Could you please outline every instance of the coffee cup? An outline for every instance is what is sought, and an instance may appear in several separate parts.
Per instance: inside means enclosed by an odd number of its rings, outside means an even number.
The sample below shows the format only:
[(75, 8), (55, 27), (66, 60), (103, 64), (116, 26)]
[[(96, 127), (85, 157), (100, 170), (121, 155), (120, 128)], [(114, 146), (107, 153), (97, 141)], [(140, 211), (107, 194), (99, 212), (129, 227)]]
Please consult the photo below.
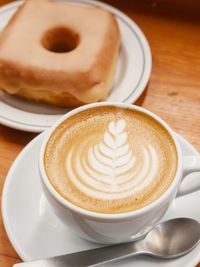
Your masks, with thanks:
[(129, 104), (102, 102), (83, 106), (72, 111), (63, 116), (45, 135), (41, 146), (39, 158), (39, 167), (42, 185), (46, 197), (56, 215), (69, 227), (83, 238), (95, 242), (105, 244), (112, 244), (131, 241), (142, 237), (161, 219), (178, 192), (183, 195), (198, 189), (193, 185), (182, 193), (180, 189), (181, 182), (186, 175), (192, 172), (200, 170), (200, 159), (194, 156), (183, 157), (177, 136), (165, 122), (153, 113), (143, 108)]

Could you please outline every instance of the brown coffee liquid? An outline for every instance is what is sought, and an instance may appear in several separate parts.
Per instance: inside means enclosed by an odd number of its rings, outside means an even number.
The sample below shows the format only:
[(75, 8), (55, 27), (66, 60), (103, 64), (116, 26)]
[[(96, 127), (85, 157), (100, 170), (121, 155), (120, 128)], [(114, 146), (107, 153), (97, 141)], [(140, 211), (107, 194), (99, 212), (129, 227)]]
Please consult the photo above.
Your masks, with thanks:
[(73, 116), (62, 123), (55, 129), (49, 140), (46, 148), (44, 161), (47, 175), (50, 181), (58, 193), (70, 202), (77, 206), (87, 210), (102, 213), (124, 213), (142, 208), (161, 196), (168, 188), (172, 182), (175, 176), (177, 167), (177, 153), (175, 145), (172, 139), (164, 127), (151, 117), (141, 112), (128, 109), (123, 109), (110, 106), (111, 107), (98, 107), (83, 111)]

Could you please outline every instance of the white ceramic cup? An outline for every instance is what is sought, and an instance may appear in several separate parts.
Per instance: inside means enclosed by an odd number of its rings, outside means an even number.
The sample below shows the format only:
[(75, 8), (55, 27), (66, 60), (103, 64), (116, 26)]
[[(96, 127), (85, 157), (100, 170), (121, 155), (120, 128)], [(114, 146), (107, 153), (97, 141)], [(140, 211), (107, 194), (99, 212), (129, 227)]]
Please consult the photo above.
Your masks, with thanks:
[[(56, 215), (60, 218), (62, 222), (68, 226), (82, 237), (88, 240), (105, 244), (111, 244), (135, 240), (142, 237), (145, 234), (163, 217), (173, 199), (175, 198), (183, 177), (187, 174), (196, 171), (200, 171), (200, 159), (194, 156), (183, 158), (179, 143), (175, 134), (166, 123), (153, 113), (137, 106), (121, 103), (116, 103), (102, 102), (87, 105), (77, 108), (63, 116), (59, 121), (46, 132), (41, 146), (39, 158), (39, 167), (42, 184), (45, 195)], [(47, 177), (44, 166), (44, 154), (46, 145), (51, 135), (58, 125), (72, 116), (84, 110), (93, 108), (100, 106), (114, 106), (125, 109), (127, 108), (140, 111), (152, 117), (162, 125), (168, 132), (174, 141), (177, 150), (178, 160), (178, 165), (175, 177), (169, 188), (158, 198), (151, 203), (140, 209), (125, 213), (113, 214), (104, 214), (86, 210), (75, 205), (63, 198), (54, 188)], [(178, 193), (183, 194), (197, 190), (197, 188), (191, 186), (189, 189)]]

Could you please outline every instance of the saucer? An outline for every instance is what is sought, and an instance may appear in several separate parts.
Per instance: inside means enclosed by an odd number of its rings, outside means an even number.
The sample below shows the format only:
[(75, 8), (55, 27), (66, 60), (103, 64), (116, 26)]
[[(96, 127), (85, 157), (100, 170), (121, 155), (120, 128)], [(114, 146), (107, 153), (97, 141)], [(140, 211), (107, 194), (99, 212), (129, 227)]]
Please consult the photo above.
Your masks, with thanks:
[[(140, 29), (132, 20), (119, 10), (113, 7), (98, 1), (88, 0), (58, 0), (62, 1), (85, 6), (93, 6), (102, 8), (107, 10), (114, 14), (119, 24), (121, 35), (121, 47), (114, 79), (112, 89), (109, 95), (105, 101), (131, 103), (135, 102), (144, 90), (150, 75), (152, 62), (151, 57), (151, 52), (147, 41), (144, 35)], [(22, 130), (34, 132), (40, 132), (48, 128), (61, 116), (72, 109), (52, 107), (48, 105), (40, 103), (36, 103), (19, 98), (0, 91), (0, 123), (10, 127)], [(11, 17), (16, 11), (23, 1), (17, 1), (0, 8), (0, 30), (5, 26)]]
[[(30, 142), (19, 155), (13, 164), (7, 176), (4, 187), (2, 197), (2, 214), (5, 227), (9, 238), (13, 246), (21, 258), (26, 261), (79, 251), (98, 247), (98, 245), (84, 240), (75, 235), (70, 229), (62, 224), (52, 211), (43, 194), (40, 182), (38, 166), (38, 155), (44, 132)], [(186, 255), (177, 259), (171, 260), (164, 260), (152, 258), (145, 256), (139, 256), (126, 259), (107, 264), (101, 265), (106, 267), (110, 266), (125, 267), (139, 266), (153, 267), (162, 265), (168, 267), (189, 266), (193, 266), (200, 261), (200, 243), (193, 251)], [(177, 217), (190, 217), (200, 221), (200, 209), (198, 203), (200, 203), (200, 191), (195, 192), (175, 199), (163, 219), (166, 220)], [(185, 140), (180, 136), (178, 136), (181, 146), (184, 155), (196, 155), (200, 156), (198, 152)], [(185, 181), (193, 179), (200, 182), (199, 172), (188, 176)]]

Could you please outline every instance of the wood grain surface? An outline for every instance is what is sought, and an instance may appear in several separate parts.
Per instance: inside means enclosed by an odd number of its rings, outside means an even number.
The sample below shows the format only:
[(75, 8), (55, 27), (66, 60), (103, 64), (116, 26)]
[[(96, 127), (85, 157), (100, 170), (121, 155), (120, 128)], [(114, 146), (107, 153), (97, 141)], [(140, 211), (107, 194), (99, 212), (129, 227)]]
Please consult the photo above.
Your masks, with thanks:
[[(162, 118), (177, 132), (193, 144), (196, 149), (200, 150), (200, 53), (200, 1), (189, 0), (178, 1), (166, 0), (154, 1), (148, 0), (144, 1), (114, 0), (105, 1), (115, 6), (124, 12), (134, 20), (141, 28), (145, 34), (148, 40), (152, 50), (153, 60), (153, 68), (149, 83), (145, 91), (136, 104), (140, 105), (154, 112)], [(0, 188), (1, 192), (8, 171), (15, 158), (24, 147), (35, 135), (30, 133), (14, 130), (1, 125), (0, 128)], [(20, 262), (20, 259), (11, 245), (7, 237), (1, 217), (0, 222), (0, 267), (10, 267), (15, 263)], [(0, 0), (0, 6), (12, 1)]]

